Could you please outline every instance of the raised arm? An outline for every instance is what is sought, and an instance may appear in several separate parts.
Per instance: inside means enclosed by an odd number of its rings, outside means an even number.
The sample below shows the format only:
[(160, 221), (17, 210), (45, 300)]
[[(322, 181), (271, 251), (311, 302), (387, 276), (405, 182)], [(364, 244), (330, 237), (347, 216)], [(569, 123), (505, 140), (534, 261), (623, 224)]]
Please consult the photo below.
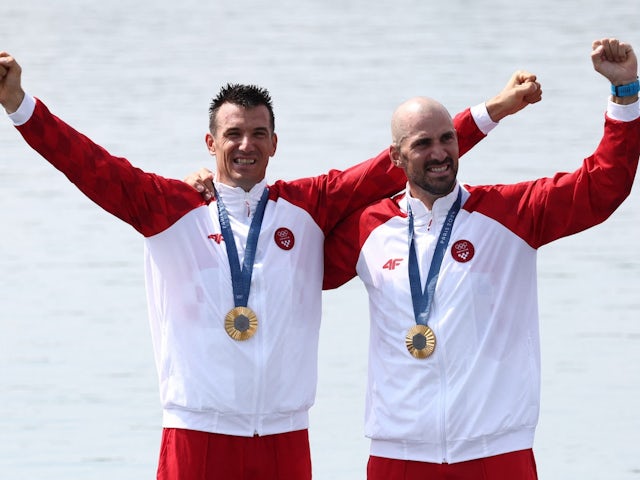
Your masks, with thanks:
[[(638, 101), (637, 58), (631, 46), (612, 38), (593, 41), (591, 57), (595, 70), (604, 76), (611, 84), (613, 93), (608, 104), (604, 127), (604, 134), (595, 152), (584, 160), (580, 168), (570, 173), (560, 172), (551, 177), (510, 185), (496, 186), (474, 194), (471, 200), (464, 205), (466, 209), (482, 208), (485, 215), (496, 218), (535, 248), (539, 247), (557, 239), (580, 232), (606, 220), (628, 196), (634, 183), (640, 152), (640, 105)], [(481, 200), (484, 195), (492, 195), (493, 201)], [(622, 89), (618, 88), (625, 85), (629, 86)]]
[(145, 172), (131, 165), (126, 159), (114, 156), (51, 113), (42, 102), (26, 94), (21, 85), (21, 67), (9, 54), (3, 51), (0, 55), (0, 102), (27, 143), (50, 163), (59, 170), (88, 197), (105, 210), (128, 223), (145, 236), (149, 236), (164, 230), (188, 211), (203, 203), (198, 195), (179, 181), (167, 179), (154, 174)]

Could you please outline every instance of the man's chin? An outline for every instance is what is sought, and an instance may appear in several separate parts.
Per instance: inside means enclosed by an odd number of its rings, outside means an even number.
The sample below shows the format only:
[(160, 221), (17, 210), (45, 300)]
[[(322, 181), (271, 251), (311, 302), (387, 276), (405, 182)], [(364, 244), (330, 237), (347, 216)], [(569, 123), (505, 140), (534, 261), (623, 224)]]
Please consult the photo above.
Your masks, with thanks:
[(425, 191), (431, 195), (440, 197), (445, 196), (452, 192), (456, 186), (455, 179), (453, 181), (449, 180), (440, 182), (431, 182), (422, 187)]

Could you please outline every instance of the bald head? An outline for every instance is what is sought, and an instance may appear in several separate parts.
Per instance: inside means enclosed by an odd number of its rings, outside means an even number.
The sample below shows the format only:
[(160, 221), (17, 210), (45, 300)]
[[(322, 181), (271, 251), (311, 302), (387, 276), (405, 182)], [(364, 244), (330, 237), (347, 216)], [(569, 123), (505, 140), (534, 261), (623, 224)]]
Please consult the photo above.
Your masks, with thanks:
[(398, 147), (404, 139), (434, 124), (447, 125), (453, 127), (453, 123), (450, 114), (442, 104), (433, 99), (425, 97), (414, 97), (399, 105), (392, 115), (391, 125), (392, 141)]
[(393, 163), (404, 170), (407, 176), (411, 196), (421, 200), (429, 209), (437, 199), (450, 193), (455, 188), (458, 165), (459, 152), (456, 133), (451, 116), (444, 106), (431, 98), (415, 97), (401, 104), (394, 112), (391, 123), (393, 143), (390, 148), (390, 156)]

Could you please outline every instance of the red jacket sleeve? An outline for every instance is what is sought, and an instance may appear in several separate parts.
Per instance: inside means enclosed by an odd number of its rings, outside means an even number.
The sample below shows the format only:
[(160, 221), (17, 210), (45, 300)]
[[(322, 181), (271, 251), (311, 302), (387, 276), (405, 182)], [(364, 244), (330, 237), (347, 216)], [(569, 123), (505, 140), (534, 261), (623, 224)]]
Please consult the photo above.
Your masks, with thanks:
[(617, 121), (606, 117), (603, 137), (594, 153), (585, 159), (579, 169), (570, 173), (556, 173), (553, 177), (515, 184), (470, 188), (472, 195), (463, 207), (467, 210), (475, 210), (499, 221), (534, 248), (538, 248), (557, 239), (577, 233), (600, 223), (607, 219), (630, 194), (637, 168), (640, 154), (640, 118), (630, 122)]
[(310, 177), (289, 182), (279, 181), (274, 184), (271, 195), (279, 195), (308, 212), (326, 235), (333, 229), (335, 225), (354, 211), (379, 199), (388, 196), (404, 187), (406, 179), (403, 171), (393, 165), (390, 159), (389, 152), (386, 150), (373, 158), (342, 171), (332, 170), (325, 174), (315, 177)]
[[(325, 240), (325, 268), (323, 289), (330, 289), (337, 288), (356, 276), (356, 266), (359, 255), (360, 249), (369, 233), (376, 225), (388, 218), (366, 217), (361, 214), (367, 204), (361, 204), (359, 210), (341, 222), (331, 231)], [(466, 153), (486, 136), (478, 128), (468, 108), (454, 117), (454, 126), (458, 134), (459, 150), (461, 156)], [(367, 203), (385, 198), (403, 189), (406, 185), (406, 177), (403, 170), (394, 167), (396, 171), (401, 172), (401, 179), (394, 185), (395, 189), (387, 189), (384, 196), (378, 195)], [(383, 157), (385, 161), (390, 162), (388, 149), (377, 158)], [(393, 202), (386, 200), (384, 209), (393, 209)]]
[(40, 100), (36, 100), (36, 107), (30, 120), (17, 128), (28, 144), (61, 172), (87, 196), (102, 208), (128, 223), (145, 236), (149, 236), (160, 232), (167, 228), (189, 211), (204, 203), (199, 194), (181, 181), (167, 179), (157, 175), (145, 172), (132, 166), (126, 159), (114, 156), (52, 114)]
[(459, 155), (462, 156), (469, 151), (482, 140), (487, 136), (478, 128), (469, 108), (468, 108), (458, 114), (453, 118), (454, 128), (456, 129), (458, 137)]

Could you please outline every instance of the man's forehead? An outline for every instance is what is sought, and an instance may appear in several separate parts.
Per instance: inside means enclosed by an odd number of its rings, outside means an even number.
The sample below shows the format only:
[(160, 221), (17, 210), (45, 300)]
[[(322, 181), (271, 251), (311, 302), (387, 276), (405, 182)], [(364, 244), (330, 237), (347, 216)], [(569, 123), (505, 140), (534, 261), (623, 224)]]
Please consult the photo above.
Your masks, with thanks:
[(219, 107), (218, 113), (222, 116), (235, 116), (258, 117), (263, 116), (267, 118), (269, 117), (269, 111), (265, 105), (259, 105), (252, 107), (246, 107), (234, 103), (226, 102)]
[(446, 128), (453, 128), (453, 121), (446, 111), (442, 109), (431, 108), (419, 111), (413, 111), (403, 116), (401, 122), (407, 131), (409, 132), (421, 130), (431, 131)]
[(255, 107), (248, 108), (238, 105), (230, 103), (225, 103), (219, 109), (216, 116), (216, 122), (218, 126), (226, 128), (242, 127), (249, 128), (269, 128), (270, 122), (270, 116), (267, 108), (263, 105), (259, 105)]
[(407, 139), (413, 140), (422, 139), (433, 139), (442, 137), (443, 135), (447, 135), (455, 132), (453, 125), (442, 125), (435, 128), (422, 128), (410, 129), (405, 137)]

